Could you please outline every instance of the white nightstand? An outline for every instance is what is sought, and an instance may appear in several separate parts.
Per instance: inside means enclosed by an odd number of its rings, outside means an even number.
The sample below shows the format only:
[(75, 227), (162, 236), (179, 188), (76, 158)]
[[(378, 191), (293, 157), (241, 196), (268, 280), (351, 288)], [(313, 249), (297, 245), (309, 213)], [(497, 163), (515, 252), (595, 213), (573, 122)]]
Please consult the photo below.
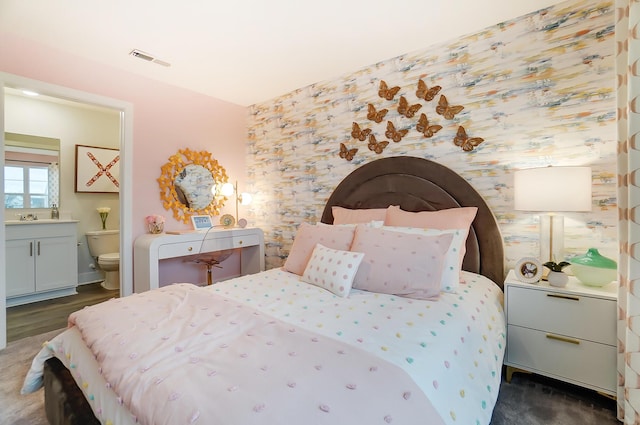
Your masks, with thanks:
[(616, 332), (617, 306), (617, 285), (612, 283), (602, 288), (590, 287), (580, 284), (575, 277), (570, 277), (569, 284), (563, 288), (552, 287), (546, 282), (528, 284), (518, 281), (512, 269), (505, 280), (505, 309), (507, 325), (507, 343), (504, 363), (507, 367), (507, 381), (510, 381), (512, 373), (519, 370), (536, 373), (592, 389), (612, 396), (616, 394), (617, 374), (616, 370), (617, 350)]

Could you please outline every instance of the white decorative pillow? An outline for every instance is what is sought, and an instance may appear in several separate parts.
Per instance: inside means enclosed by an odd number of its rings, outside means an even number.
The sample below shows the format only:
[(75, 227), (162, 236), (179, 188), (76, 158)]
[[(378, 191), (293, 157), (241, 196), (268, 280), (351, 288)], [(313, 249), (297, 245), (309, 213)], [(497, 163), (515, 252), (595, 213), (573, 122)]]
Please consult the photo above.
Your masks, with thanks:
[(354, 277), (365, 254), (356, 252), (336, 250), (326, 247), (320, 244), (316, 244), (310, 259), (302, 275), (302, 280), (308, 283), (324, 288), (341, 297), (347, 297), (351, 289)]
[(467, 229), (448, 229), (444, 230), (409, 227), (383, 226), (382, 229), (412, 234), (419, 234), (427, 236), (434, 236), (446, 234), (452, 234), (453, 238), (445, 257), (441, 282), (441, 289), (443, 292), (456, 293), (460, 282), (460, 273), (466, 249)]

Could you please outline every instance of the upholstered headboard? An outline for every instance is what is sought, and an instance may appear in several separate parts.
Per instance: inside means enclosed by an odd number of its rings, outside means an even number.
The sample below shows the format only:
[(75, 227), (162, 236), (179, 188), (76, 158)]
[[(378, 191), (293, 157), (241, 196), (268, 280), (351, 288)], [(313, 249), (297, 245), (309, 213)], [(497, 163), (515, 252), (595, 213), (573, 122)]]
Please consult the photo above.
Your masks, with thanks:
[(327, 201), (321, 220), (324, 223), (333, 224), (332, 206), (339, 206), (353, 209), (384, 208), (390, 205), (399, 205), (403, 210), (415, 212), (470, 206), (478, 206), (478, 212), (470, 230), (467, 242), (463, 269), (486, 276), (502, 287), (504, 276), (504, 260), (503, 241), (495, 217), (482, 197), (465, 179), (450, 169), (433, 161), (415, 157), (401, 156), (380, 159), (364, 165), (350, 173), (336, 188)]

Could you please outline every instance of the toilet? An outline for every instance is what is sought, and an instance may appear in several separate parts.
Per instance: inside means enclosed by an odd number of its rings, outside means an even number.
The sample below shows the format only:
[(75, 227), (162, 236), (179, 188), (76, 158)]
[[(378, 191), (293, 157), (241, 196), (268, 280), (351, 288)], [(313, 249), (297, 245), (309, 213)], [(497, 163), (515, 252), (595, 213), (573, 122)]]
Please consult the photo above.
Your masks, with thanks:
[(105, 279), (101, 284), (105, 289), (112, 290), (120, 289), (119, 268), (120, 259), (119, 254), (120, 239), (119, 241), (119, 230), (98, 230), (96, 231), (89, 231), (86, 233), (89, 251), (92, 256), (97, 258), (97, 262), (100, 269), (104, 271), (105, 275)]

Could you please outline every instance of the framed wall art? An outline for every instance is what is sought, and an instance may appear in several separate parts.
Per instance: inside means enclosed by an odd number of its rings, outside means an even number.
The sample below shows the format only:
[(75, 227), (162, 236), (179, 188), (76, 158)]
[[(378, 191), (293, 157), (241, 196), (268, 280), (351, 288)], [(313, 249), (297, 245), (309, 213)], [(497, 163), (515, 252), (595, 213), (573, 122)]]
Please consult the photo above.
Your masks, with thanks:
[(76, 145), (75, 184), (75, 192), (110, 193), (115, 193), (119, 192), (120, 159), (120, 149), (80, 145)]

